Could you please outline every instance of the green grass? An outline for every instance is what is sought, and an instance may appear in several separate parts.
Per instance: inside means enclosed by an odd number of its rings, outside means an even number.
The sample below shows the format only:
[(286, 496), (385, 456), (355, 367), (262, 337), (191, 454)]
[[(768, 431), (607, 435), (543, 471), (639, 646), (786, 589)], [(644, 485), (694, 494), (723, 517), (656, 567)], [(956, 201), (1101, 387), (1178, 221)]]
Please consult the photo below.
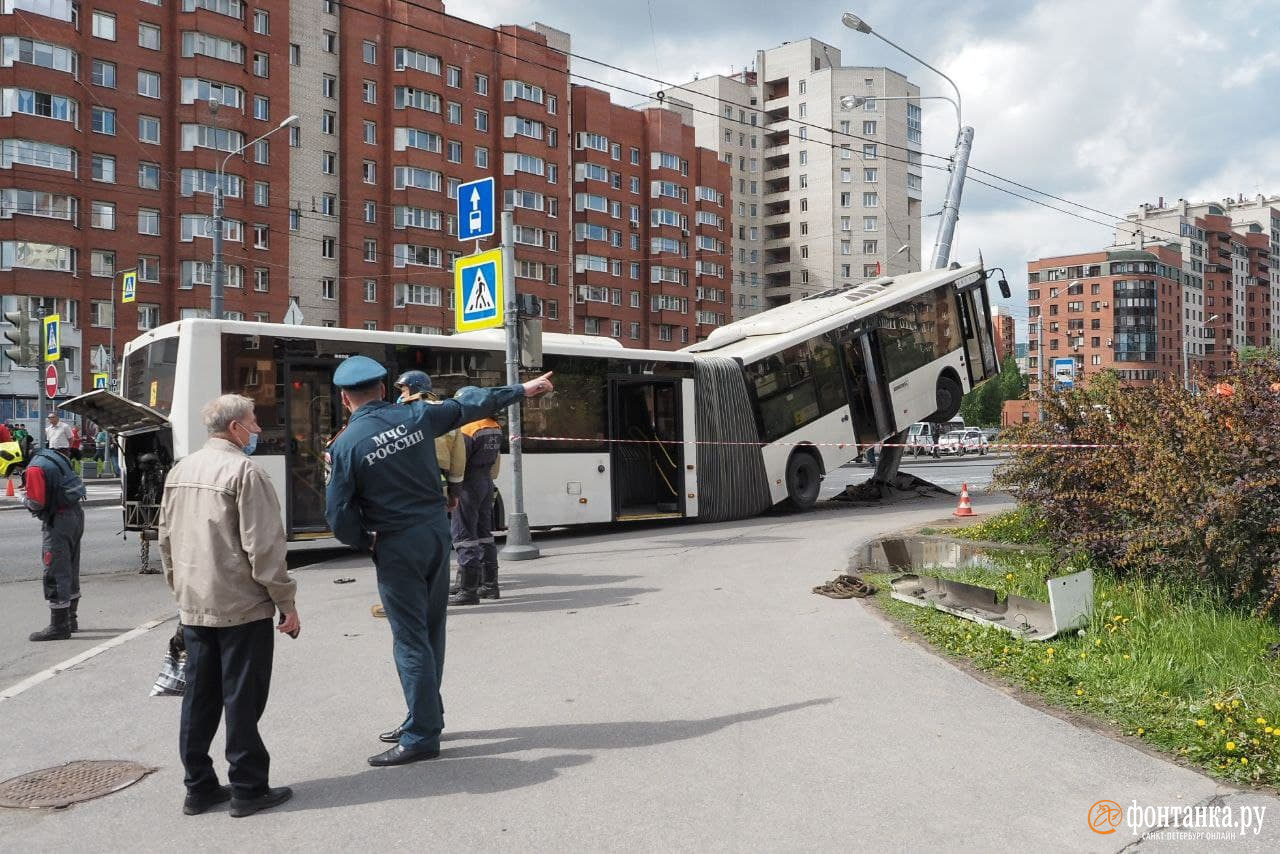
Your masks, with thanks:
[[(1092, 716), (1221, 777), (1240, 782), (1280, 785), (1280, 663), (1267, 652), (1280, 638), (1278, 626), (1205, 593), (1147, 581), (1119, 582), (1095, 568), (1095, 611), (1089, 627), (1046, 642), (1023, 642), (1006, 632), (888, 598), (888, 576), (878, 577), (879, 600), (887, 612), (906, 623), (948, 655), (965, 658), (980, 669), (1035, 694), (1054, 705)], [(1044, 578), (1082, 570), (1085, 564), (1059, 565), (1047, 554), (994, 555), (1004, 574), (980, 570), (930, 573), (991, 587), (998, 591), (1047, 600)], [(965, 531), (980, 539), (996, 539), (995, 533), (1013, 534), (1004, 541), (1024, 542), (1043, 535), (1018, 529), (1027, 518), (1015, 511)]]

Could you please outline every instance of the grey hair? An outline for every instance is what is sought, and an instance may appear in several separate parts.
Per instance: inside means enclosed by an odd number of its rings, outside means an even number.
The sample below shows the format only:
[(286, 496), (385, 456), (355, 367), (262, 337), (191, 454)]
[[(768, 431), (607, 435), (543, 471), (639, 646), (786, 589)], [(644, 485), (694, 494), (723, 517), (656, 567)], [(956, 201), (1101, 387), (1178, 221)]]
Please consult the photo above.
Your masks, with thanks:
[(256, 403), (250, 398), (236, 394), (225, 394), (208, 402), (201, 410), (202, 421), (210, 434), (223, 434), (228, 432), (230, 423), (234, 421), (240, 421), (253, 412)]

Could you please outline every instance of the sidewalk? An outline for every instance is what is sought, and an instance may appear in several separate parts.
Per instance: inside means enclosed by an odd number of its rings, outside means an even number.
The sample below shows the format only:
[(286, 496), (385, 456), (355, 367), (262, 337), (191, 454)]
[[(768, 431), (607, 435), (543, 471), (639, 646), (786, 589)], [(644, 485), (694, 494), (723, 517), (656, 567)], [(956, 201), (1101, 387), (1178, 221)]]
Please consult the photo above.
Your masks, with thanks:
[[(1087, 828), (1088, 808), (1101, 799), (1183, 807), (1214, 799), (1268, 805), (1264, 834), (1226, 843), (1229, 851), (1274, 851), (1280, 839), (1280, 801), (1243, 795), (1133, 747), (1024, 705), (904, 638), (865, 603), (815, 597), (809, 588), (845, 570), (854, 547), (868, 538), (949, 517), (951, 499), (871, 509), (829, 503), (806, 515), (539, 538), (543, 559), (503, 565), (502, 601), (451, 610), (445, 693), (448, 726), (440, 760), (394, 769), (370, 769), (364, 759), (382, 749), (375, 734), (400, 722), (404, 705), (392, 666), (388, 626), (368, 613), (377, 596), (368, 558), (352, 555), (297, 572), (302, 637), (278, 640), (272, 696), (262, 730), (273, 756), (272, 783), (295, 787), (293, 802), (240, 822), (220, 808), (198, 818), (181, 816), (182, 770), (176, 755), (178, 698), (147, 697), (172, 626), (170, 622), (0, 704), (0, 779), (75, 759), (133, 759), (158, 770), (129, 789), (55, 813), (0, 810), (0, 837), (11, 850), (421, 850), (474, 850), (1119, 851), (1139, 838), (1126, 825), (1104, 837)], [(974, 496), (979, 513), (995, 512), (999, 498)], [(1167, 850), (1147, 839), (1141, 849)]]

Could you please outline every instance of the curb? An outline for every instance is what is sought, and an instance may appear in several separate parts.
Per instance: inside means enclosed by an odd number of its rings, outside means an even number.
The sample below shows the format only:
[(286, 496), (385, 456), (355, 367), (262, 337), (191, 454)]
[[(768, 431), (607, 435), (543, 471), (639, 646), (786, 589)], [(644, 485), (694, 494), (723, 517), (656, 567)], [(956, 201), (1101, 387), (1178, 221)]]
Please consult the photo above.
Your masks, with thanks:
[[(94, 507), (120, 505), (120, 497), (114, 497), (112, 498), (101, 498), (89, 499), (81, 503), (81, 507)], [(25, 506), (20, 503), (10, 504), (0, 506), (0, 514), (8, 511), (25, 510)]]

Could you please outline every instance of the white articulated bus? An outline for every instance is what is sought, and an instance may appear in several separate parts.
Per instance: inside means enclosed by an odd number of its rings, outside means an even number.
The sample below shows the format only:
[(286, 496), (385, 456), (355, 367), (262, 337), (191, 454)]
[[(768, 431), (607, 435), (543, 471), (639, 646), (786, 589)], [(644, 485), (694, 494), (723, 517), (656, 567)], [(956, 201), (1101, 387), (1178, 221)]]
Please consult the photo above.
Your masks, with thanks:
[[(717, 329), (706, 341), (676, 352), (629, 349), (608, 338), (544, 334), (542, 370), (554, 370), (555, 393), (523, 404), (524, 489), (529, 523), (537, 527), (664, 518), (732, 519), (755, 514), (785, 500), (802, 509), (816, 502), (821, 475), (927, 416), (944, 421), (959, 405), (960, 394), (997, 372), (983, 269), (977, 265), (875, 280), (859, 286), (828, 291)], [(505, 381), (504, 337), (498, 330), (447, 336), (198, 319), (170, 323), (140, 335), (124, 349), (121, 395), (99, 388), (63, 405), (120, 437), (125, 528), (146, 531), (154, 527), (164, 474), (174, 461), (199, 448), (208, 437), (198, 414), (205, 401), (231, 391), (254, 398), (262, 432), (254, 458), (270, 475), (280, 497), (286, 531), (292, 540), (329, 536), (324, 516), (324, 447), (347, 419), (331, 380), (336, 365), (353, 354), (368, 355), (389, 368), (388, 386), (403, 370), (424, 369), (445, 397), (464, 385), (501, 386)], [(510, 465), (503, 465), (499, 492), (510, 495)]]

